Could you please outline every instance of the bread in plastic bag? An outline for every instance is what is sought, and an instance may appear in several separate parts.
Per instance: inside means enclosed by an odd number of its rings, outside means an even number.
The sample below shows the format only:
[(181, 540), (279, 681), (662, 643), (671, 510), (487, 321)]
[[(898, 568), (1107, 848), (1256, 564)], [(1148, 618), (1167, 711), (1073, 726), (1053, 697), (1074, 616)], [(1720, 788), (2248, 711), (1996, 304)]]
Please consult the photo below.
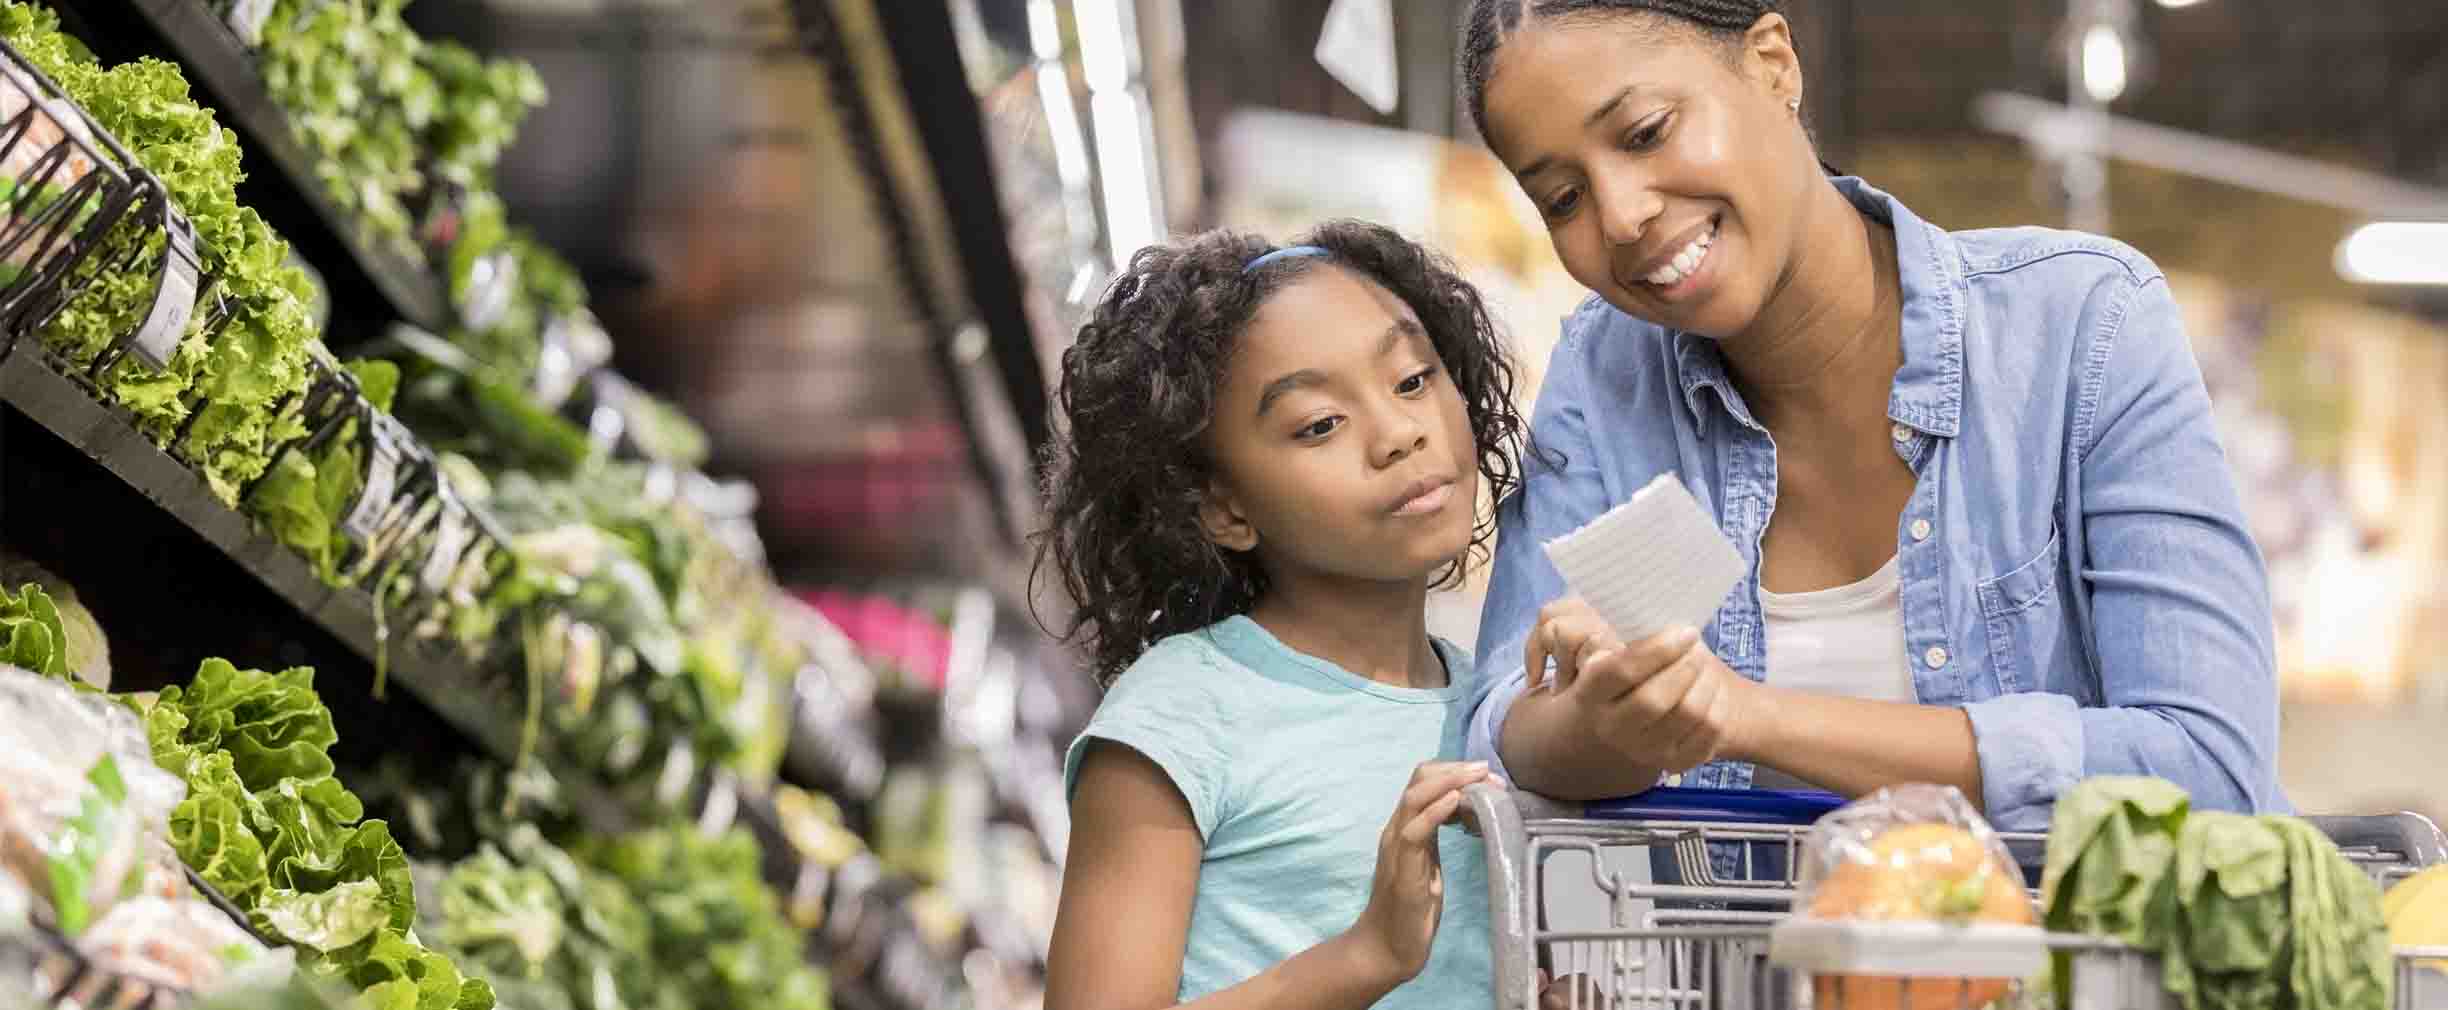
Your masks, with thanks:
[[(1916, 784), (1886, 788), (1826, 815), (1806, 834), (1797, 875), (1796, 916), (1840, 921), (2036, 924), (2036, 912), (2021, 872), (2009, 848), (1961, 792), (1952, 787)], [(2007, 995), (2014, 980), (1981, 978), (1902, 978), (1849, 975), (1820, 975), (1813, 982), (1817, 1010), (1953, 1010), (1980, 1007)]]

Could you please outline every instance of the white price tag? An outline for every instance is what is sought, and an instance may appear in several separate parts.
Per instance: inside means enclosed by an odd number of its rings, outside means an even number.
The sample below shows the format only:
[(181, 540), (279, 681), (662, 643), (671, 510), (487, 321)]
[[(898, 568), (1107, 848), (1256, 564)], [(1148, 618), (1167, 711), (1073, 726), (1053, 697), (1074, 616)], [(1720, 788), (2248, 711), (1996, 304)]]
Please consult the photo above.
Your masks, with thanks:
[(437, 522), (434, 545), (420, 572), (419, 581), (427, 592), (437, 594), (446, 592), (468, 548), (475, 539), (474, 523), (464, 507), (451, 500), (442, 510)]
[(250, 49), (262, 45), (262, 29), (274, 6), (273, 0), (234, 0), (229, 8), (225, 21), (230, 30)]
[(399, 467), (403, 457), (396, 444), (381, 435), (381, 429), (378, 424), (369, 434), (365, 479), (357, 499), (342, 524), (344, 530), (359, 541), (370, 541), (375, 535), (396, 494)]
[(155, 369), (165, 368), (175, 354), (193, 316), (199, 288), (198, 264), (193, 252), (191, 241), (182, 228), (172, 226), (163, 253), (164, 261), (151, 311), (128, 348), (145, 363)]

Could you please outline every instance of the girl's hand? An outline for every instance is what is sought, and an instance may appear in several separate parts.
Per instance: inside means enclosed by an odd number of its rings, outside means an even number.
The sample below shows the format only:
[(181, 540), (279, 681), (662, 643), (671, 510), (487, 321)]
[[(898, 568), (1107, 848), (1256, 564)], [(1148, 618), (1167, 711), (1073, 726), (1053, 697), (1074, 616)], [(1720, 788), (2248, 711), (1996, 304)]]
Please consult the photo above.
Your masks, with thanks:
[(1437, 845), (1437, 828), (1456, 819), (1461, 810), (1464, 787), (1492, 779), (1486, 763), (1429, 763), (1418, 766), (1380, 837), (1371, 896), (1366, 908), (1346, 936), (1362, 960), (1362, 970), (1393, 988), (1415, 977), (1426, 965), (1442, 913), (1444, 883)]
[(1577, 974), (1558, 979), (1543, 969), (1539, 972), (1539, 1010), (1575, 1010), (1579, 1008), (1594, 1008), (1599, 1006), (1601, 994), (1593, 977)]
[(1525, 644), (1525, 669), (1530, 690), (1536, 690), (1546, 678), (1547, 659), (1555, 659), (1554, 691), (1570, 699), (1590, 740), (1638, 765), (1672, 772), (1695, 767), (1737, 750), (1738, 732), (1745, 724), (1754, 685), (1726, 667), (1693, 629), (1672, 629), (1636, 643), (1624, 643), (1585, 601), (1571, 597), (1546, 606)]

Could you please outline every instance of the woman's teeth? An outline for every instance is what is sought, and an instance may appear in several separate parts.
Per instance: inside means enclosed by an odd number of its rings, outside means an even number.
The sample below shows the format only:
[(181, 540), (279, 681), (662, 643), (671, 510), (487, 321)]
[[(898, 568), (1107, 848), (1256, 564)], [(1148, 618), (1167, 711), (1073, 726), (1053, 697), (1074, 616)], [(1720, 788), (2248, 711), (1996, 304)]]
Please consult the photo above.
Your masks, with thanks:
[(1693, 275), (1703, 263), (1716, 235), (1716, 230), (1714, 225), (1675, 254), (1671, 262), (1646, 276), (1645, 281), (1654, 286), (1670, 288)]

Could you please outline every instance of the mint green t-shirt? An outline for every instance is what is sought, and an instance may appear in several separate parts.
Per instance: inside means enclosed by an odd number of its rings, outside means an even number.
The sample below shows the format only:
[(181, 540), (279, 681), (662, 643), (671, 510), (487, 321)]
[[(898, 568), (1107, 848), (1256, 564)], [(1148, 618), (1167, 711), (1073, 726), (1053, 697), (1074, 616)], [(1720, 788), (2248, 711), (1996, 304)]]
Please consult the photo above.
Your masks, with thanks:
[[(1292, 649), (1247, 617), (1233, 617), (1201, 631), (1172, 636), (1156, 644), (1116, 680), (1067, 758), (1066, 789), (1076, 788), (1079, 765), (1093, 739), (1125, 744), (1160, 765), (1186, 799), (1205, 844), (1178, 997), (1184, 1002), (1231, 987), (1345, 930), (1356, 920), (1370, 897), (1378, 839), (1418, 763), (1461, 759), (1472, 666), (1464, 651), (1438, 640), (1451, 683), (1440, 690), (1409, 689), (1378, 683)], [(1376, 1004), (1382, 1010), (1478, 1008), (1492, 1004), (1484, 854), (1478, 837), (1450, 825), (1439, 832), (1446, 905), (1429, 963), (1420, 975)]]

